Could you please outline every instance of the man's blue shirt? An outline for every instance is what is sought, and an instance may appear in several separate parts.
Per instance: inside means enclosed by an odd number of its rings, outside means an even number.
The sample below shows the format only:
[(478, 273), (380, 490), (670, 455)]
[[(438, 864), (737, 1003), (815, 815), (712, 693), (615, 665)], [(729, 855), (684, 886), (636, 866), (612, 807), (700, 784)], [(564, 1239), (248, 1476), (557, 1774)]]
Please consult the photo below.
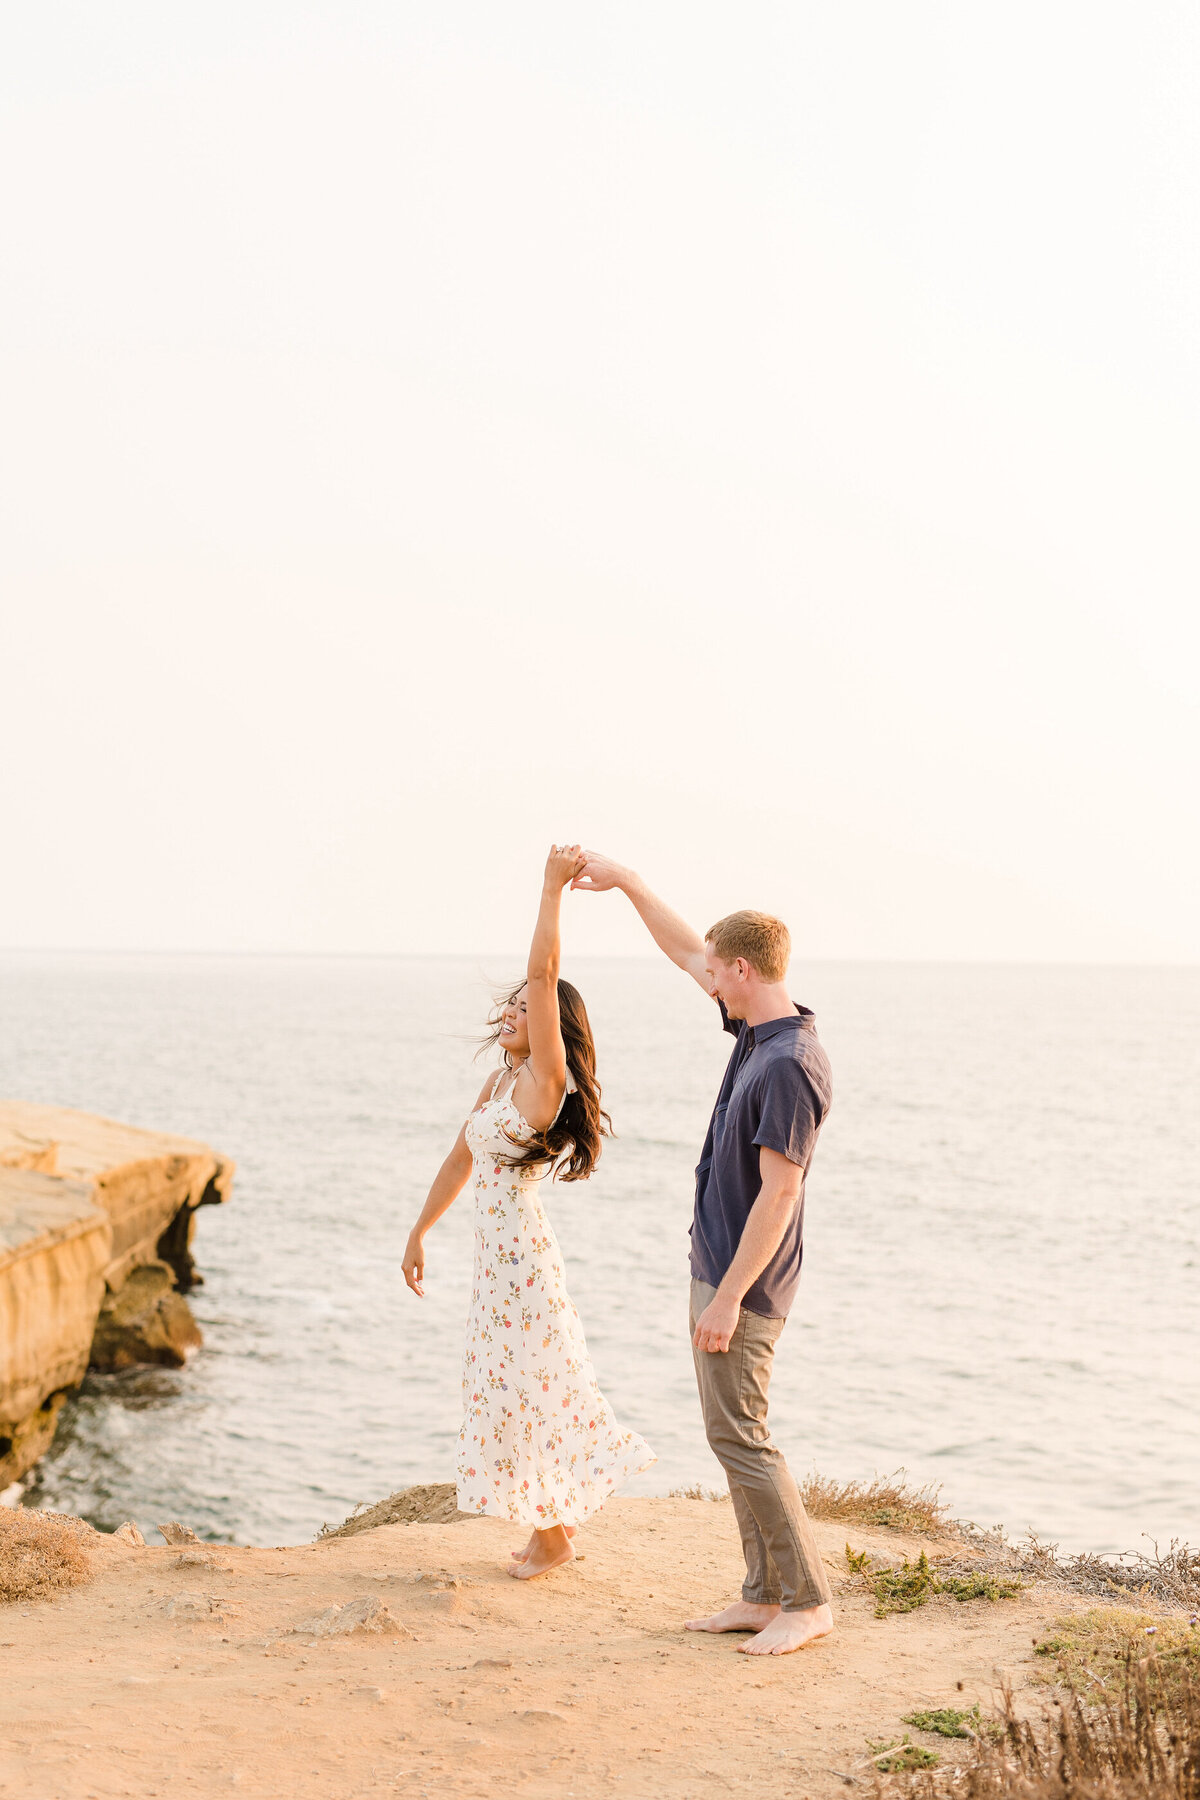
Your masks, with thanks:
[(736, 1038), (696, 1172), (696, 1195), (692, 1229), (691, 1270), (696, 1279), (718, 1287), (729, 1267), (761, 1185), (759, 1151), (763, 1146), (782, 1154), (802, 1169), (800, 1197), (777, 1252), (741, 1300), (745, 1309), (770, 1317), (786, 1317), (796, 1295), (801, 1269), (805, 1180), (820, 1129), (832, 1101), (832, 1074), (810, 1010), (797, 1006), (794, 1014), (753, 1027), (731, 1019), (721, 1005), (722, 1025)]

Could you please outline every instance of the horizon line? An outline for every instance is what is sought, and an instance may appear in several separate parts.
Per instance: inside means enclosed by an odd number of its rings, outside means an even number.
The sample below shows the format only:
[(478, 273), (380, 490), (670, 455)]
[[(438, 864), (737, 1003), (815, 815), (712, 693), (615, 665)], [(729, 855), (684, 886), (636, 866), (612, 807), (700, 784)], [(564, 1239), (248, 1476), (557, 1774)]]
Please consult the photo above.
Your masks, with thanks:
[[(529, 951), (418, 951), (197, 948), (132, 948), (128, 947), (0, 945), (0, 957), (38, 956), (55, 957), (83, 956), (98, 957), (295, 960), (380, 961), (388, 962), (446, 960), (479, 962), (493, 960), (522, 961)], [(791, 964), (842, 966), (851, 965), (925, 967), (1065, 968), (1195, 970), (1200, 967), (1200, 958), (1188, 961), (1147, 958), (1112, 959), (1011, 956), (901, 956), (871, 955), (805, 956), (796, 954)], [(665, 954), (653, 948), (639, 951), (584, 951), (575, 960), (654, 962)]]

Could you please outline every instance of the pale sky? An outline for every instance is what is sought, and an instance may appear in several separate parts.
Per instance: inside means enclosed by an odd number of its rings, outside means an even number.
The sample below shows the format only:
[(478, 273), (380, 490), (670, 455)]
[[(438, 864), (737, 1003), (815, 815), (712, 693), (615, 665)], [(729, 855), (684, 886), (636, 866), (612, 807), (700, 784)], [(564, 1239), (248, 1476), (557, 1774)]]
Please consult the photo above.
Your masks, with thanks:
[[(575, 4), (39, 2), (5, 10), (0, 137), (0, 451), (4, 840), (0, 946), (511, 953), (526, 941), (548, 841), (577, 837), (631, 861), (699, 926), (741, 904), (782, 912), (802, 957), (1200, 961), (1200, 630), (1197, 620), (1200, 15), (1187, 4)], [(574, 896), (568, 948), (621, 953), (645, 946), (624, 902)]]

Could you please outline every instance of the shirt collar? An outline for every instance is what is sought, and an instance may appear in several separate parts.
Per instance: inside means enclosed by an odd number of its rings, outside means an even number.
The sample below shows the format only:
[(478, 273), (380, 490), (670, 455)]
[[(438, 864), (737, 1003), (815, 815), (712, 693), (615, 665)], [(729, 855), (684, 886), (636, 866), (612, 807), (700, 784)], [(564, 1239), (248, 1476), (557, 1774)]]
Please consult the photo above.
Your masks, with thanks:
[(747, 1027), (748, 1034), (754, 1044), (765, 1041), (781, 1032), (806, 1027), (812, 1023), (814, 1016), (810, 1009), (795, 1004), (794, 1014), (767, 1021), (757, 1027)]

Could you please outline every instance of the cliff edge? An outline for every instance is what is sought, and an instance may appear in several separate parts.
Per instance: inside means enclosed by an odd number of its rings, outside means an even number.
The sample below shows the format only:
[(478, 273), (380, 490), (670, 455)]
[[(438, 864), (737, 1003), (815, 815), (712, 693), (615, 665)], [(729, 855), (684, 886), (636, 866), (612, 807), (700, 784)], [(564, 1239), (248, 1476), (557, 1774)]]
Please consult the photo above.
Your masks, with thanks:
[(204, 1144), (60, 1107), (0, 1100), (0, 1491), (27, 1472), (50, 1445), (63, 1399), (90, 1367), (113, 1369), (153, 1361), (179, 1365), (201, 1338), (183, 1295), (198, 1279), (191, 1251), (197, 1209), (227, 1199), (235, 1170), (232, 1161)]
[[(0, 1610), (10, 1660), (0, 1692), (0, 1740), (8, 1743), (8, 1795), (178, 1794), (209, 1800), (233, 1793), (304, 1800), (354, 1800), (381, 1793), (454, 1800), (519, 1793), (535, 1800), (685, 1800), (742, 1792), (809, 1800), (873, 1793), (878, 1747), (911, 1735), (948, 1778), (972, 1749), (970, 1737), (942, 1737), (911, 1724), (914, 1709), (957, 1709), (976, 1732), (1005, 1681), (1023, 1706), (1040, 1711), (1045, 1658), (1032, 1647), (1095, 1602), (1036, 1580), (1009, 1599), (962, 1604), (946, 1595), (880, 1620), (873, 1597), (847, 1569), (844, 1522), (816, 1522), (816, 1539), (835, 1589), (836, 1633), (811, 1649), (782, 1659), (738, 1654), (748, 1638), (686, 1632), (684, 1621), (736, 1598), (744, 1572), (733, 1509), (703, 1499), (615, 1499), (579, 1532), (580, 1561), (535, 1583), (508, 1579), (506, 1554), (525, 1534), (497, 1519), (393, 1522), (291, 1548), (114, 1545), (90, 1582)], [(963, 1554), (961, 1542), (853, 1527), (853, 1547), (886, 1560)]]

